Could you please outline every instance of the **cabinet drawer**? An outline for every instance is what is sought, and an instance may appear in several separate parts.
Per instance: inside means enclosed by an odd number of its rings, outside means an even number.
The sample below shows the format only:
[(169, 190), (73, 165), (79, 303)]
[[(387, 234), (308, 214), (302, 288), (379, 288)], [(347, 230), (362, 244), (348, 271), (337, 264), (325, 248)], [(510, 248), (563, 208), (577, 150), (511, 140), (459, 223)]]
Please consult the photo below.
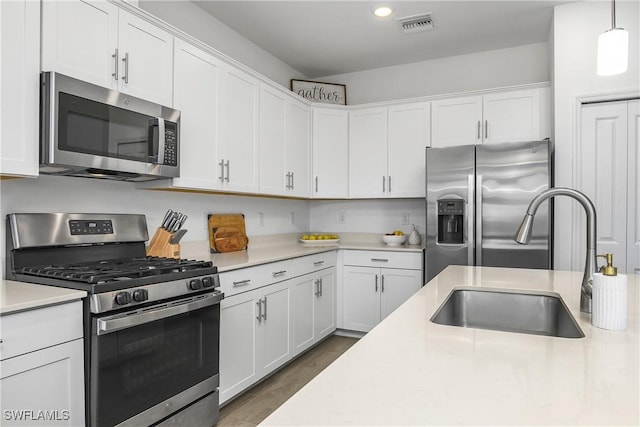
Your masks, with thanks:
[(293, 273), (295, 276), (299, 276), (330, 267), (334, 267), (336, 264), (336, 250), (296, 258), (292, 260), (293, 268)]
[(343, 264), (348, 265), (374, 267), (412, 269), (420, 270), (422, 267), (422, 255), (418, 252), (373, 251), (351, 250), (345, 250), (343, 257)]
[(221, 289), (225, 294), (225, 296), (229, 296), (244, 292), (294, 277), (291, 260), (286, 260), (264, 264), (252, 267), (238, 269), (220, 273), (219, 276), (221, 285)]
[(78, 301), (57, 305), (6, 315), (0, 318), (0, 330), (2, 342), (0, 346), (0, 360), (2, 360), (83, 337), (82, 303)]

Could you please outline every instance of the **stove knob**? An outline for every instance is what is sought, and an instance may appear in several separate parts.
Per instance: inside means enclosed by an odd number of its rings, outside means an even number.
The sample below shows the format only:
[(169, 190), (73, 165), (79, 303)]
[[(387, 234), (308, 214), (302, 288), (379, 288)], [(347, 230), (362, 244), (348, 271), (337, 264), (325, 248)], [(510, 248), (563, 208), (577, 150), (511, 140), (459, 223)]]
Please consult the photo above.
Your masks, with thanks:
[(120, 292), (116, 294), (115, 299), (115, 303), (118, 305), (125, 305), (130, 303), (131, 301), (131, 295), (127, 292)]
[(201, 280), (199, 279), (192, 279), (191, 281), (190, 279), (189, 285), (188, 285), (191, 290), (197, 290), (202, 288), (203, 286), (203, 284)]
[(148, 291), (145, 289), (137, 289), (133, 291), (133, 300), (137, 302), (142, 302), (148, 300)]
[(213, 277), (207, 276), (208, 277), (203, 277), (202, 280), (203, 287), (208, 288), (206, 287), (211, 287), (215, 284), (214, 283)]

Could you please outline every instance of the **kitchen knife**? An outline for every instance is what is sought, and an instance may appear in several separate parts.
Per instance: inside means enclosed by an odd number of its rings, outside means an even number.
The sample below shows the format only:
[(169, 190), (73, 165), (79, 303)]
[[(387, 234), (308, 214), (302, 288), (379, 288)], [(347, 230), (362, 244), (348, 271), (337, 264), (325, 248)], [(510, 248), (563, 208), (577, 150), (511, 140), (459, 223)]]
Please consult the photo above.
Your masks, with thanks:
[(167, 231), (172, 232), (173, 228), (177, 222), (178, 218), (178, 214), (177, 212), (173, 212), (173, 214), (166, 228)]
[(161, 224), (161, 227), (165, 229), (167, 228), (168, 224), (169, 221), (173, 213), (174, 212), (170, 209), (169, 208), (165, 215)]
[(177, 231), (176, 231), (174, 235), (172, 237), (169, 243), (171, 244), (175, 244), (179, 243), (179, 242), (186, 233), (189, 230), (185, 229), (181, 229)]
[(182, 219), (183, 215), (182, 213), (178, 213), (176, 217), (176, 219), (169, 230), (172, 233), (178, 230), (180, 221)]
[(183, 215), (180, 219), (176, 228), (176, 231), (180, 230), (183, 225), (186, 221), (187, 217), (187, 215)]

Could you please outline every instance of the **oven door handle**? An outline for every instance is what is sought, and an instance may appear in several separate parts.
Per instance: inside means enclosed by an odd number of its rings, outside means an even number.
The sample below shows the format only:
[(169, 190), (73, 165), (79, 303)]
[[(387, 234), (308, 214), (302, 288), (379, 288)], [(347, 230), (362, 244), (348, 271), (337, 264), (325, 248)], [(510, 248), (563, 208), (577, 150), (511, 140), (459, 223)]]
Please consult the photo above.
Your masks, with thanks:
[(97, 319), (96, 324), (95, 331), (97, 335), (103, 335), (117, 331), (170, 317), (217, 304), (224, 298), (224, 294), (220, 292), (213, 293), (172, 304), (162, 304), (158, 309), (144, 309), (137, 313), (132, 314), (124, 313), (103, 318)]

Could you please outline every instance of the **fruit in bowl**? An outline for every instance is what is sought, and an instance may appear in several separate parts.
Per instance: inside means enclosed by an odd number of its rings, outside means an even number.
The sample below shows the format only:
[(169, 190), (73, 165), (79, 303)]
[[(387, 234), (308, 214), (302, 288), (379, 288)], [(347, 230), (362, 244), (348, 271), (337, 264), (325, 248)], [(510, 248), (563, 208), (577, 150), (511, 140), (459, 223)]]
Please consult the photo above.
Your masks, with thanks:
[(299, 239), (304, 243), (319, 242), (326, 241), (335, 242), (333, 241), (338, 241), (339, 239), (338, 235), (332, 234), (305, 234)]
[(398, 230), (395, 231), (391, 233), (387, 233), (384, 235), (382, 237), (383, 242), (390, 246), (399, 246), (403, 244), (406, 240), (406, 236), (402, 231)]

